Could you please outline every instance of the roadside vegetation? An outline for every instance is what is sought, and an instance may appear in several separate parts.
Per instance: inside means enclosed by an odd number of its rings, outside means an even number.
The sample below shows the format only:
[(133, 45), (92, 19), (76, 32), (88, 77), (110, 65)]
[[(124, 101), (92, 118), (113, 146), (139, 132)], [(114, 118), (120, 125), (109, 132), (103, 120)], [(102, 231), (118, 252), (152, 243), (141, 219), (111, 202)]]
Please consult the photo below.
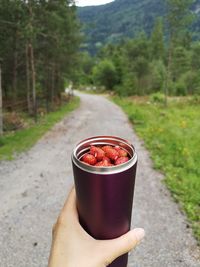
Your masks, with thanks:
[(179, 202), (181, 207), (186, 213), (191, 223), (196, 237), (200, 244), (200, 196), (199, 192), (200, 186), (200, 151), (199, 147), (200, 141), (200, 122), (199, 118), (200, 110), (200, 97), (193, 97), (171, 98), (169, 100), (168, 108), (164, 108), (162, 95), (156, 95), (148, 97), (129, 97), (127, 98), (113, 97), (114, 102), (121, 106), (127, 114), (137, 133), (145, 142), (146, 147), (150, 151), (154, 164), (155, 168), (161, 170), (165, 176), (165, 183), (170, 190), (175, 200)]
[[(77, 108), (80, 102), (78, 97), (72, 97), (69, 101), (62, 105), (63, 106), (58, 107), (56, 111), (49, 113), (45, 115), (40, 115), (36, 124), (35, 124), (34, 120), (29, 117), (25, 114), (21, 114), (20, 118), (21, 124), (22, 121), (25, 128), (17, 131), (11, 131), (0, 138), (0, 160), (10, 160), (14, 158), (19, 153), (27, 150), (33, 146), (37, 141), (39, 139), (56, 123), (59, 121), (70, 112)], [(16, 122), (16, 115), (15, 117), (15, 124)]]

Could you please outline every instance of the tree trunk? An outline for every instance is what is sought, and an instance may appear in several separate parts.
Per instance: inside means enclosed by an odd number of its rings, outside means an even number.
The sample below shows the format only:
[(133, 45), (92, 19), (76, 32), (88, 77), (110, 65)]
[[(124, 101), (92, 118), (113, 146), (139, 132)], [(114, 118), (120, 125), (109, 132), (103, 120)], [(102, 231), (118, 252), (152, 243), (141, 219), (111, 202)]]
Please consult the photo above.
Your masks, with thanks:
[(30, 58), (31, 72), (32, 88), (33, 105), (33, 109), (35, 121), (37, 121), (37, 109), (36, 94), (36, 90), (35, 83), (36, 85), (35, 78), (35, 71), (34, 58), (34, 54), (32, 45), (31, 43), (29, 44)]
[(14, 105), (16, 104), (17, 92), (17, 68), (18, 60), (17, 45), (17, 31), (15, 35), (14, 45), (13, 60), (13, 75), (12, 79), (13, 95), (13, 101)]
[(49, 86), (50, 88), (49, 83), (50, 79), (49, 70), (49, 62), (47, 61), (45, 65), (46, 65), (46, 78), (45, 82), (46, 92), (46, 112), (48, 113), (50, 112), (49, 97)]
[(30, 116), (32, 112), (31, 106), (31, 102), (30, 87), (30, 73), (29, 58), (29, 46), (30, 45), (26, 44), (26, 74), (27, 90), (27, 102), (28, 112)]
[(0, 136), (4, 135), (3, 134), (3, 110), (2, 95), (2, 83), (1, 81), (2, 81), (1, 77), (2, 79), (1, 74), (1, 61), (0, 63)]
[(168, 86), (169, 88), (169, 83), (171, 75), (171, 69), (172, 55), (173, 47), (172, 40), (169, 47), (168, 58), (166, 73), (166, 77), (164, 89), (165, 101), (165, 106), (169, 105), (168, 104), (168, 98), (169, 90)]
[(51, 101), (52, 109), (54, 109), (54, 94), (55, 80), (55, 67), (53, 63), (52, 68), (52, 72), (51, 87)]

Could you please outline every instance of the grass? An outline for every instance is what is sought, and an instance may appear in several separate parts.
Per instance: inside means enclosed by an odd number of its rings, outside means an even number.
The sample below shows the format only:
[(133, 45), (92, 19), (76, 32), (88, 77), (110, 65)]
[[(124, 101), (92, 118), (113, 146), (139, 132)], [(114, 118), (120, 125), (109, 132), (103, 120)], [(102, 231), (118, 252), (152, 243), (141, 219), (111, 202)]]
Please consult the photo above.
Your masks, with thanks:
[(15, 156), (21, 152), (26, 151), (34, 145), (37, 141), (39, 139), (56, 123), (61, 120), (64, 116), (78, 107), (79, 103), (80, 102), (78, 97), (74, 97), (71, 101), (61, 107), (61, 108), (54, 112), (50, 113), (43, 117), (39, 117), (37, 124), (35, 124), (28, 128), (20, 130), (16, 132), (11, 133), (2, 137), (0, 137), (0, 160), (12, 160)]
[(200, 113), (200, 105), (192, 103), (186, 98), (178, 101), (175, 100), (170, 102), (167, 108), (166, 108), (161, 104), (150, 103), (147, 98), (125, 98), (113, 97), (114, 102), (121, 106), (122, 108), (127, 114), (137, 133), (145, 142), (146, 147), (150, 151), (155, 167), (163, 172), (165, 176), (165, 181), (167, 186), (170, 190), (175, 200), (179, 202), (181, 207), (186, 213), (191, 224), (198, 242), (200, 245), (200, 133), (200, 121), (199, 117)]

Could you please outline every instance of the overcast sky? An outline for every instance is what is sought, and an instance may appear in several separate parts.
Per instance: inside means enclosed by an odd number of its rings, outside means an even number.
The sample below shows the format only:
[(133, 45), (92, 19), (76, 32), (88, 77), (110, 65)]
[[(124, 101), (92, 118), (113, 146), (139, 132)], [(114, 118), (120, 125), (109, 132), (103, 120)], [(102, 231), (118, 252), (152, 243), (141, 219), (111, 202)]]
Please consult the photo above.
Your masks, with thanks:
[(114, 1), (112, 0), (76, 0), (76, 5), (79, 6), (84, 6), (99, 5), (109, 3)]

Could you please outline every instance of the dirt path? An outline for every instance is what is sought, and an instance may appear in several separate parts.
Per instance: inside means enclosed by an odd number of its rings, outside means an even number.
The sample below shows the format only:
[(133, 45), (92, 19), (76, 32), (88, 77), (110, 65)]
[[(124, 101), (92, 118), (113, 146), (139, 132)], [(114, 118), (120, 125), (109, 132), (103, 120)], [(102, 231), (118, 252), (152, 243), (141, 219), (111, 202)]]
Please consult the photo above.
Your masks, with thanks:
[(75, 143), (84, 138), (95, 135), (117, 135), (128, 139), (135, 144), (139, 157), (139, 162), (133, 212), (133, 220), (134, 226), (146, 228), (146, 240), (130, 255), (129, 266), (134, 267), (198, 267), (200, 263), (197, 259), (198, 251), (190, 229), (188, 229), (186, 220), (170, 197), (167, 191), (161, 182), (163, 176), (152, 169), (152, 163), (140, 140), (136, 137), (123, 112), (115, 105), (102, 96), (80, 94), (82, 102), (80, 108), (59, 123), (27, 153), (20, 156), (17, 160), (10, 162), (1, 162), (0, 168), (0, 267), (42, 267), (47, 266), (47, 260), (49, 252), (51, 239), (51, 228), (73, 182), (70, 158), (72, 149)]

